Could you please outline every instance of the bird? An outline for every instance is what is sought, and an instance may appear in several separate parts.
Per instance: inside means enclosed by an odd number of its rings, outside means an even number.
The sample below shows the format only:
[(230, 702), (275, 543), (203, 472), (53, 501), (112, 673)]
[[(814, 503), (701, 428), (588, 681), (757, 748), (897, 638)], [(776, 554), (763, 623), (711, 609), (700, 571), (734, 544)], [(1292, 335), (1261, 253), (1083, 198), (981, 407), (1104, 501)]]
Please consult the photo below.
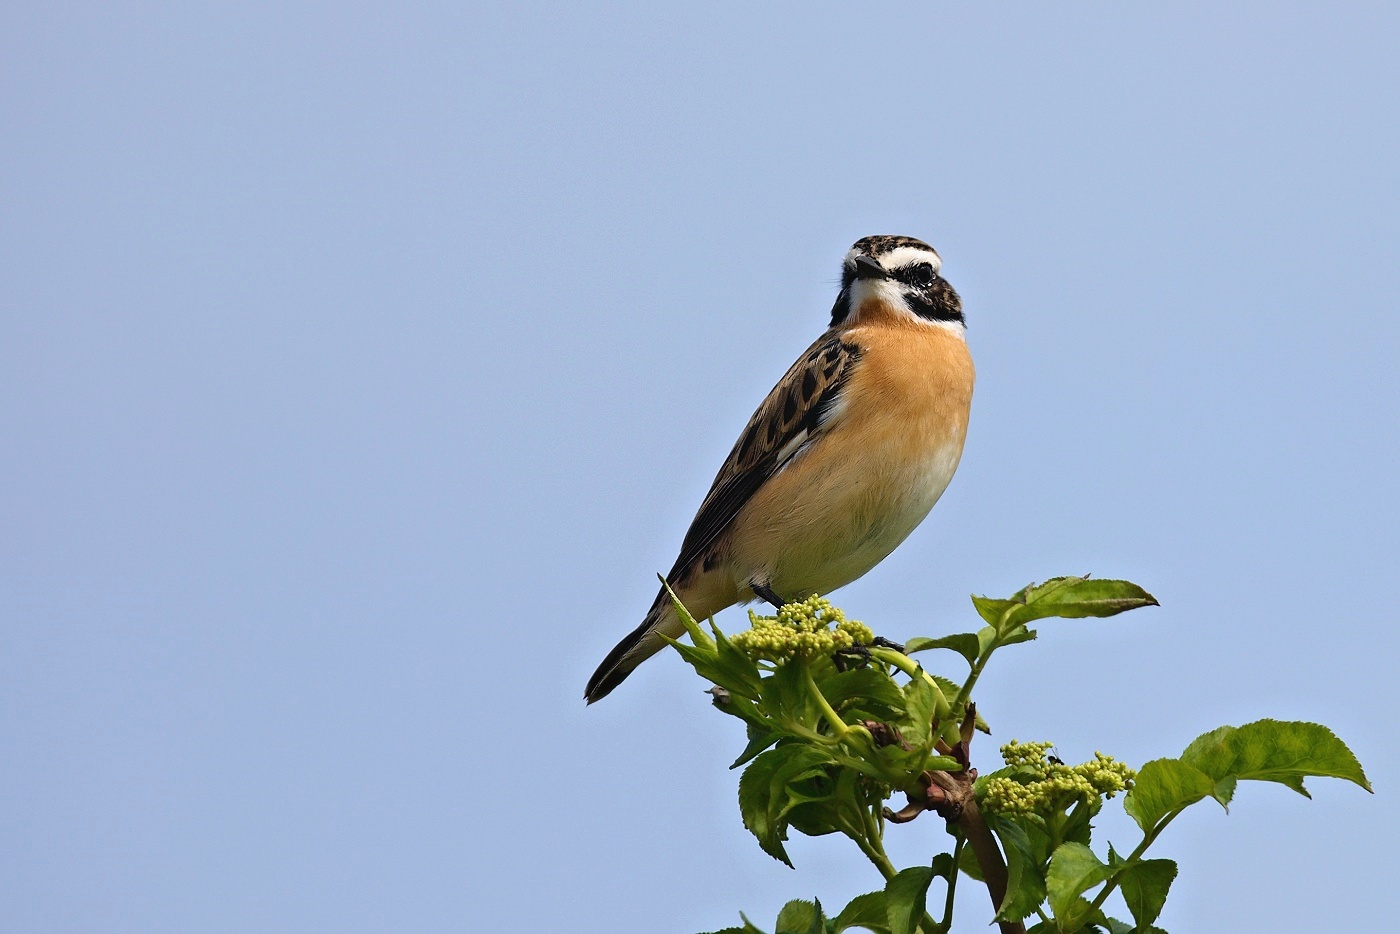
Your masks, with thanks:
[(908, 236), (879, 235), (858, 239), (842, 259), (840, 287), (827, 328), (794, 362), (755, 411), (718, 472), (682, 542), (679, 555), (643, 621), (611, 650), (586, 684), (585, 699), (590, 705), (612, 692), (637, 666), (684, 632), (668, 588), (696, 619), (705, 619), (733, 605), (761, 600), (776, 606), (830, 592), (861, 577), (891, 553), (922, 522), (948, 486), (962, 457), (975, 377), (960, 296), (942, 276), (942, 257), (925, 242)]

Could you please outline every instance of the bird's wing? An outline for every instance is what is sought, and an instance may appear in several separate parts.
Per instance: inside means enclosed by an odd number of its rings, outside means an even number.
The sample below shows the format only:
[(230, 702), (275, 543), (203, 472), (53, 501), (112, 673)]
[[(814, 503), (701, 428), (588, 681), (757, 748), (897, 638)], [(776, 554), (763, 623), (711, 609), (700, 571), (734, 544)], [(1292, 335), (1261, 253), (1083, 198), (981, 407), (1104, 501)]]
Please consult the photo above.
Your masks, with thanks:
[(685, 537), (676, 563), (667, 579), (674, 581), (704, 554), (758, 489), (829, 425), (839, 411), (838, 401), (843, 387), (859, 356), (859, 347), (842, 341), (839, 335), (828, 331), (808, 348), (789, 369), (756, 410), (717, 475)]

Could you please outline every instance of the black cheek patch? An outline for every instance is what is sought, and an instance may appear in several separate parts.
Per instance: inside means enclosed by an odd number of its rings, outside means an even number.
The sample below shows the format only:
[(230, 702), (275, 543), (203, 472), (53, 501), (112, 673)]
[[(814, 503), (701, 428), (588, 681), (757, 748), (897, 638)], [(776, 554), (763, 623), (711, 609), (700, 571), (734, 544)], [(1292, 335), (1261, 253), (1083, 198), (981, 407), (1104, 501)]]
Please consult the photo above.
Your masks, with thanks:
[(954, 289), (944, 280), (939, 279), (927, 291), (908, 294), (906, 300), (911, 310), (918, 316), (927, 320), (964, 323), (964, 318), (960, 298)]
[(835, 326), (841, 323), (850, 315), (851, 307), (849, 289), (844, 286), (837, 298), (832, 310), (830, 325)]

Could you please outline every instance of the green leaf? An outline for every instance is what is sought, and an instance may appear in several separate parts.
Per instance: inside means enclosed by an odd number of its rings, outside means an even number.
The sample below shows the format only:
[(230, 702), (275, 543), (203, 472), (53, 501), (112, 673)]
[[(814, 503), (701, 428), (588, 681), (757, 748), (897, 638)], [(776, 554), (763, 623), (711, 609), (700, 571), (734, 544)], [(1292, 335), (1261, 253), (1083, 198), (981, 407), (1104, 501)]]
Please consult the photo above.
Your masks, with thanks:
[(760, 691), (762, 705), (773, 718), (812, 727), (818, 716), (814, 700), (808, 692), (804, 675), (803, 662), (791, 661), (779, 666), (773, 674), (763, 679)]
[(977, 612), (986, 623), (994, 629), (999, 626), (1004, 613), (1015, 605), (1015, 600), (994, 599), (972, 594), (971, 599)]
[(1024, 625), (1017, 625), (1006, 635), (1000, 639), (1000, 645), (1010, 645), (1022, 643), (1035, 640), (1038, 636), (1038, 631), (1026, 628)]
[(857, 896), (840, 912), (834, 923), (834, 934), (838, 934), (852, 928), (861, 928), (879, 934), (891, 934), (885, 891), (877, 891)]
[(938, 706), (938, 694), (940, 689), (929, 683), (928, 679), (916, 676), (910, 679), (903, 689), (905, 716), (900, 722), (900, 728), (905, 740), (916, 749), (931, 749), (933, 744), (931, 733), (933, 719)]
[(1199, 737), (1188, 746), (1182, 758), (1222, 785), (1223, 803), (1228, 803), (1235, 779), (1271, 781), (1281, 783), (1307, 796), (1302, 780), (1307, 776), (1332, 777), (1351, 781), (1368, 791), (1372, 790), (1360, 763), (1350, 749), (1327, 727), (1314, 723), (1265, 719), (1238, 728), (1222, 727)]
[(982, 628), (976, 633), (979, 641), (979, 655), (985, 655), (997, 641), (998, 631), (994, 626), (990, 625)]
[(765, 934), (762, 930), (758, 928), (740, 911), (741, 918), (744, 922), (743, 927), (730, 927), (711, 933), (714, 934)]
[(778, 915), (774, 934), (823, 934), (825, 927), (825, 918), (818, 903), (798, 899), (787, 902)]
[(925, 912), (927, 893), (934, 876), (933, 870), (929, 867), (912, 867), (901, 871), (888, 881), (884, 890), (891, 934), (915, 934)]
[(1068, 577), (1061, 577), (1028, 586), (1006, 601), (974, 597), (974, 604), (985, 621), (1003, 631), (1039, 619), (1051, 617), (1071, 618), (1106, 617), (1141, 607), (1158, 605), (1155, 598), (1137, 585), (1127, 581)]
[(734, 646), (727, 636), (711, 620), (710, 627), (713, 633), (716, 653), (715, 666), (725, 679), (720, 683), (735, 694), (754, 700), (760, 698), (761, 674), (755, 662)]
[(807, 836), (819, 836), (834, 832), (841, 826), (841, 806), (856, 799), (856, 788), (861, 775), (853, 769), (839, 769), (834, 780), (825, 768), (791, 783), (786, 787), (788, 802), (778, 816), (792, 827)]
[(1168, 814), (1214, 794), (1216, 786), (1213, 780), (1194, 766), (1180, 760), (1165, 758), (1147, 762), (1138, 773), (1133, 786), (1126, 795), (1124, 807), (1128, 814), (1133, 817), (1146, 834), (1156, 823)]
[(1061, 932), (1072, 932), (1072, 934), (1087, 934), (1094, 929), (1085, 925), (1101, 913), (1097, 911), (1088, 900), (1082, 897), (1076, 897), (1059, 912), (1055, 916), (1055, 928)]
[(1068, 842), (1077, 842), (1087, 846), (1091, 843), (1092, 827), (1091, 821), (1101, 808), (1103, 799), (1095, 797), (1087, 801), (1080, 799), (1068, 812), (1064, 823), (1059, 830), (1061, 840)]
[(664, 576), (657, 574), (670, 597), (679, 619), (686, 631), (690, 636), (695, 647), (700, 649), (711, 650), (715, 648), (713, 640), (699, 626), (694, 618), (689, 612), (674, 592)]
[(1080, 843), (1069, 842), (1060, 845), (1053, 853), (1045, 879), (1050, 905), (1057, 919), (1066, 919), (1075, 900), (1089, 889), (1107, 880), (1113, 872), (1088, 847)]
[(782, 844), (786, 837), (787, 822), (781, 816), (792, 804), (788, 784), (823, 773), (830, 760), (826, 753), (806, 745), (795, 743), (770, 749), (756, 757), (741, 775), (739, 786), (739, 802), (744, 824), (754, 835), (765, 852), (788, 865), (792, 865)]
[[(1212, 751), (1230, 735), (1237, 731), (1235, 727), (1226, 725), (1218, 728), (1200, 736), (1189, 744), (1180, 759), (1199, 768), (1205, 765), (1202, 771), (1209, 775), (1213, 771), (1207, 761), (1212, 755)], [(1222, 806), (1228, 808), (1236, 788), (1237, 777), (1225, 774), (1215, 779), (1216, 784), (1213, 796)]]
[(1144, 929), (1160, 915), (1171, 885), (1177, 874), (1177, 864), (1171, 859), (1154, 859), (1133, 863), (1118, 877), (1122, 895), (1140, 929)]
[(1101, 915), (1095, 927), (1088, 929), (1096, 932), (1101, 929), (1111, 934), (1168, 934), (1163, 930), (1154, 926), (1140, 927), (1109, 917)]
[(971, 664), (975, 663), (981, 649), (978, 637), (975, 633), (961, 633), (937, 638), (917, 637), (909, 640), (905, 646), (905, 654), (911, 655), (917, 652), (939, 648), (948, 649), (958, 652)]
[(1001, 842), (1008, 862), (1007, 894), (997, 913), (997, 918), (1003, 920), (1021, 920), (1033, 912), (1047, 898), (1046, 885), (1027, 830), (1013, 818), (983, 812), (984, 819)]
[(956, 870), (953, 864), (952, 853), (944, 852), (934, 856), (931, 864), (931, 868), (935, 876), (940, 876), (947, 880), (951, 880)]
[(822, 679), (817, 686), (834, 709), (841, 713), (846, 706), (866, 712), (879, 720), (892, 720), (901, 717), (905, 711), (905, 695), (898, 685), (888, 674), (876, 667), (872, 666), (834, 674)]
[(964, 846), (959, 856), (958, 862), (960, 871), (977, 882), (985, 882), (982, 871), (971, 846)]
[(733, 769), (745, 764), (783, 737), (783, 733), (768, 730), (754, 723), (749, 723), (747, 729), (748, 743), (740, 755), (728, 768)]

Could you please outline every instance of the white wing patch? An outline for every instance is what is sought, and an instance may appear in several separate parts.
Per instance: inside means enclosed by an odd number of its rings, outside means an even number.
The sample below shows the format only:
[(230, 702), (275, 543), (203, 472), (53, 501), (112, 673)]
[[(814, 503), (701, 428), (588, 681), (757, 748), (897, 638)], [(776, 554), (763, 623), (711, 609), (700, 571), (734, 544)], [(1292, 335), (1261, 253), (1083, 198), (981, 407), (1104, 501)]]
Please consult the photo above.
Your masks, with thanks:
[(776, 459), (779, 464), (784, 466), (807, 442), (809, 438), (809, 432), (805, 428), (796, 434), (777, 452)]

